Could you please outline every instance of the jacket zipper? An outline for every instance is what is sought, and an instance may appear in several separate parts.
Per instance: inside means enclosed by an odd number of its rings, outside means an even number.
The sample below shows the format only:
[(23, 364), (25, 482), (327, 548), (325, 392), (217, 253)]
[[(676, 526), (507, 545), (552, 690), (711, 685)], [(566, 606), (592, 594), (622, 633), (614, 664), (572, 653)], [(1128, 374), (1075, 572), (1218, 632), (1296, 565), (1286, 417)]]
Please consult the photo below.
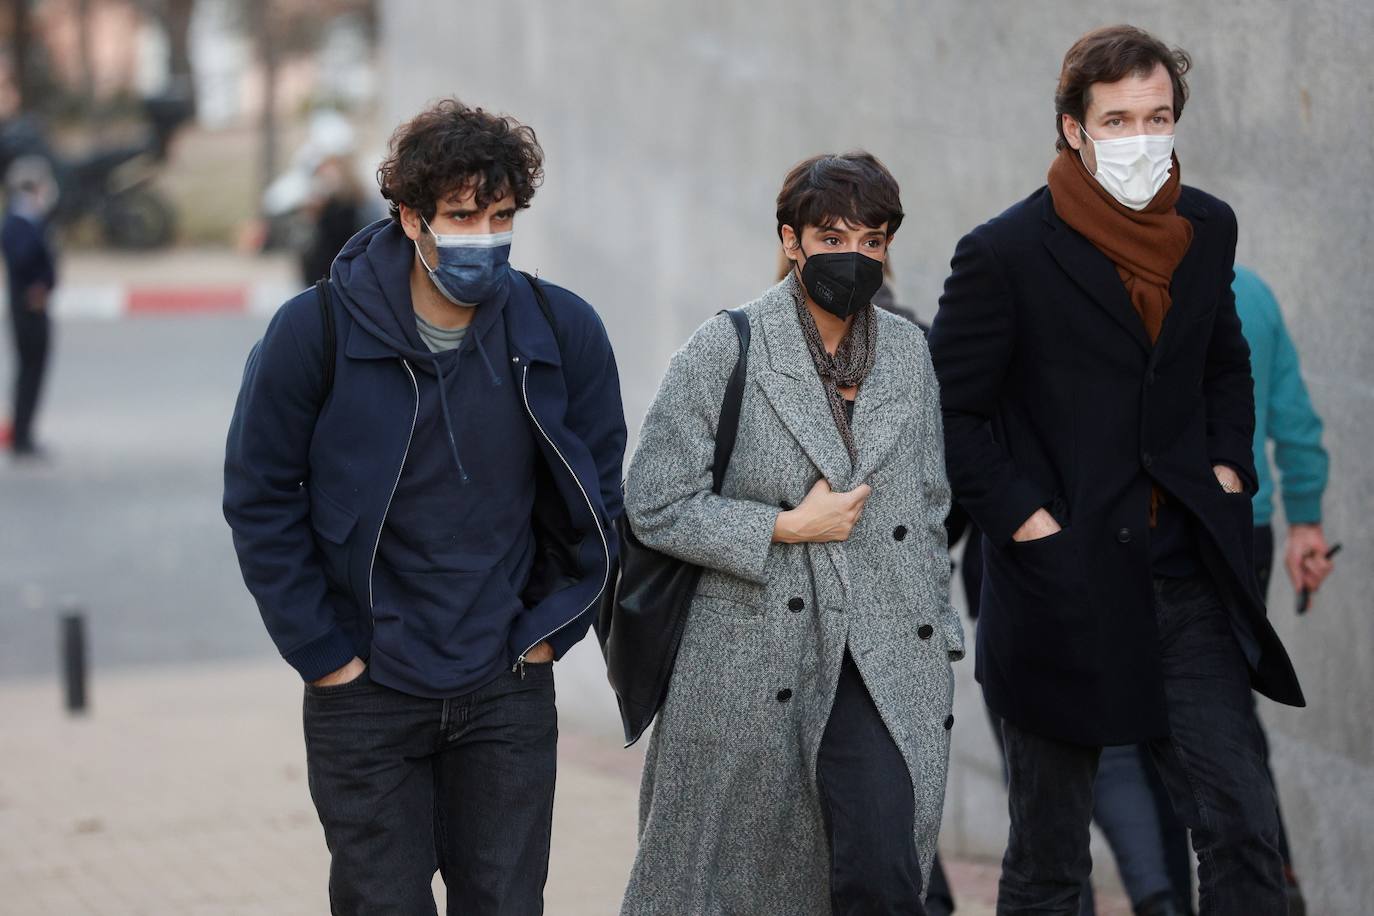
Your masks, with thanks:
[(401, 463), (398, 468), (395, 480), (380, 522), (369, 567), (369, 614), (373, 609), (373, 578), (376, 558), (385, 521), (399, 483), (413, 438), (413, 435), (418, 418), (419, 398), (417, 381), (413, 371), (406, 360), (402, 358), (401, 363), (406, 370), (410, 378), (415, 396), (415, 405), (411, 425)]
[[(532, 410), (529, 402), (527, 386), (529, 365), (525, 362), (522, 366), (521, 392), (525, 408), (539, 433), (550, 448), (558, 457), (584, 497), (593, 523), (601, 540), (605, 559), (605, 571), (601, 587), (583, 611), (566, 621), (530, 645), (521, 653), (512, 669), (512, 673), (519, 673), (523, 679), (526, 656), (534, 647), (547, 640), (592, 608), (604, 592), (609, 581), (610, 569), (609, 547), (599, 518), (587, 493), (570, 464), (547, 434)], [(514, 361), (520, 365), (521, 359), (515, 356)]]

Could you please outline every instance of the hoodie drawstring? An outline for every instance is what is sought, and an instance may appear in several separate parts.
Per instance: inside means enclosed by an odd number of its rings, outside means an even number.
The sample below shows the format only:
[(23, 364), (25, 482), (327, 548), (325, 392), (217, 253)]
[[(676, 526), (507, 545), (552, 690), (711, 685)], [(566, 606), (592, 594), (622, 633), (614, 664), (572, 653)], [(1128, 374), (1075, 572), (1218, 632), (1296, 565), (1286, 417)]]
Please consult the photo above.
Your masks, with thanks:
[[(461, 484), (466, 485), (470, 479), (464, 468), (458, 451), (446, 394), (446, 383), (441, 360), (437, 356), (433, 359), (440, 400), (441, 410), (444, 420), (446, 432), (452, 456), (460, 476)], [(458, 363), (455, 359), (455, 370)]]
[(494, 368), (482, 343), (480, 335), (474, 335), (474, 340), (477, 351), (481, 357), (490, 375), (492, 384), (495, 388), (503, 383)]
[[(446, 391), (446, 383), (441, 359), (437, 353), (432, 360), (435, 370), (445, 428), (452, 457), (459, 472), (461, 483), (465, 485), (471, 480), (462, 463), (457, 446)], [(493, 386), (500, 386), (502, 382), (493, 365), (482, 343), (480, 335), (473, 334), (474, 345), (488, 372)], [(462, 347), (455, 354), (455, 372), (457, 371), (458, 361), (461, 357)]]

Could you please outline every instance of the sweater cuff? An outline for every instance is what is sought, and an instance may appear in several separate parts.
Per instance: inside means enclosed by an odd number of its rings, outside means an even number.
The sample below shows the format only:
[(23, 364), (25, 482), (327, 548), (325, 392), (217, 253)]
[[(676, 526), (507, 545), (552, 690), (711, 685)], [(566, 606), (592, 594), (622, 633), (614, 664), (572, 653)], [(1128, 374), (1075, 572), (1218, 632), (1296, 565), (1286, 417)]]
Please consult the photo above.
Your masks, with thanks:
[(357, 654), (352, 642), (343, 630), (336, 626), (320, 637), (283, 656), (285, 660), (297, 671), (306, 683), (317, 680), (347, 665)]
[(1321, 493), (1305, 494), (1284, 492), (1282, 496), (1286, 518), (1289, 524), (1321, 524)]

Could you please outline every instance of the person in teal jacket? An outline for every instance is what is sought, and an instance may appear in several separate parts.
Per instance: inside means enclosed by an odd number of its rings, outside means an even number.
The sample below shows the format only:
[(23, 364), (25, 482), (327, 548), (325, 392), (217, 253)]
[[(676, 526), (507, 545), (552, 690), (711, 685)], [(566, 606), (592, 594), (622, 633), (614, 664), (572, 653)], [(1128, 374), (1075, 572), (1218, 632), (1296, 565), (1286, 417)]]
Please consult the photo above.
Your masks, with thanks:
[(1321, 502), (1328, 478), (1328, 456), (1321, 443), (1322, 422), (1313, 408), (1300, 372), (1297, 351), (1286, 329), (1276, 299), (1261, 279), (1250, 269), (1236, 265), (1233, 289), (1244, 336), (1249, 344), (1255, 386), (1256, 420), (1254, 447), (1259, 486), (1253, 499), (1257, 572), (1262, 587), (1267, 593), (1274, 548), (1272, 520), (1275, 482), (1265, 453), (1268, 441), (1274, 442), (1273, 458), (1280, 475), (1279, 491), (1289, 527), (1283, 561), (1295, 593), (1305, 587), (1314, 594), (1332, 568), (1321, 524)]

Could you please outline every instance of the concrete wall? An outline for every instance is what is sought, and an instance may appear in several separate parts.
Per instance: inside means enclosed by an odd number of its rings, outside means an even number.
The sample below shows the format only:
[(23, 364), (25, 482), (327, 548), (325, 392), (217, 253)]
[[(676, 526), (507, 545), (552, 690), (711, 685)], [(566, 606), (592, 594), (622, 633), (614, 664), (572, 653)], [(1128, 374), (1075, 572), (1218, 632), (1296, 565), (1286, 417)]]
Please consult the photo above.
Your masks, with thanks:
[[(1180, 124), (1178, 146), (1185, 180), (1229, 200), (1241, 219), (1240, 257), (1273, 284), (1302, 353), (1313, 399), (1326, 420), (1334, 477), (1326, 502), (1328, 535), (1346, 544), (1337, 572), (1307, 618), (1296, 619), (1280, 573), (1273, 615), (1302, 675), (1311, 705), (1304, 711), (1266, 707), (1280, 786), (1314, 913), (1363, 913), (1374, 903), (1374, 745), (1368, 725), (1374, 692), (1374, 622), (1367, 581), (1374, 564), (1374, 434), (1374, 309), (1370, 309), (1374, 216), (1374, 66), (1374, 6), (1363, 0), (1015, 3), (986, 1), (837, 4), (703, 0), (679, 4), (513, 0), (488, 5), (384, 3), (385, 106), (394, 122), (445, 93), (513, 114), (537, 128), (548, 155), (548, 181), (521, 223), (514, 260), (582, 293), (601, 309), (619, 351), (631, 428), (637, 425), (671, 351), (714, 310), (747, 300), (772, 281), (776, 259), (772, 201), (787, 167), (810, 153), (864, 146), (885, 161), (902, 183), (908, 217), (893, 252), (902, 299), (930, 318), (958, 236), (1040, 186), (1053, 151), (1052, 92), (1062, 54), (1075, 37), (1093, 26), (1129, 20), (1189, 49), (1196, 61), (1192, 99)], [(1005, 820), (998, 772), (968, 664), (964, 664), (945, 843), (954, 851), (1000, 856)], [(613, 730), (591, 647), (583, 647), (566, 675), (589, 694), (586, 718)]]

